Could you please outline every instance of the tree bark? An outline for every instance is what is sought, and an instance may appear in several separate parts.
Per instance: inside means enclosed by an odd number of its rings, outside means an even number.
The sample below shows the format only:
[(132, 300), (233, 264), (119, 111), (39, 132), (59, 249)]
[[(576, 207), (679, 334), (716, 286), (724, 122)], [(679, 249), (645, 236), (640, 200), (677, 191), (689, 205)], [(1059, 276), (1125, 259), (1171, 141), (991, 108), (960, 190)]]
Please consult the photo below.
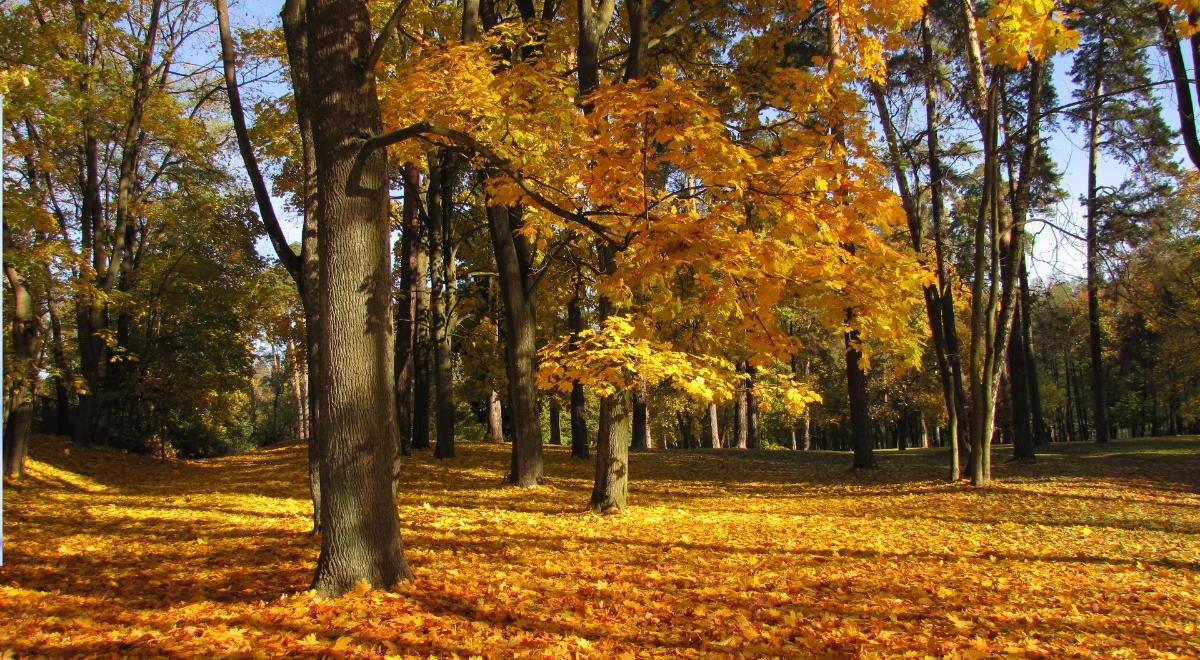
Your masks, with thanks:
[[(632, 434), (630, 397), (628, 392), (620, 391), (601, 398), (596, 449), (596, 467), (593, 490), (590, 503), (593, 510), (599, 513), (615, 512), (624, 509), (627, 503), (628, 483), (628, 452)], [(612, 275), (615, 271), (616, 249), (610, 245), (600, 246), (599, 254), (601, 269), (605, 275)], [(599, 301), (599, 317), (602, 324), (613, 312), (613, 305), (607, 297), (602, 295)]]
[(551, 399), (549, 407), (549, 419), (550, 437), (549, 444), (557, 446), (562, 446), (561, 427), (561, 405), (557, 399)]
[(388, 587), (412, 577), (404, 558), (399, 532), (394, 475), (396, 425), (394, 401), (389, 205), (386, 153), (361, 153), (366, 137), (381, 132), (381, 121), (373, 74), (359, 66), (372, 48), (370, 17), (365, 0), (309, 0), (306, 9), (309, 55), (306, 67), (313, 87), (323, 92), (313, 97), (311, 105), (319, 200), (321, 308), (325, 312), (320, 354), (323, 380), (318, 399), (324, 434), (320, 454), (322, 544), (312, 587), (324, 596), (338, 596), (363, 581), (373, 587)]
[(708, 403), (708, 427), (709, 447), (713, 449), (720, 449), (722, 446), (720, 434), (720, 426), (717, 405), (714, 403)]
[(536, 332), (535, 311), (532, 294), (518, 252), (509, 209), (489, 204), (487, 211), (490, 232), (498, 270), (501, 293), (504, 300), (506, 340), (505, 358), (509, 384), (510, 412), (513, 430), (512, 457), (508, 482), (521, 487), (534, 486), (543, 479), (543, 454), (541, 430), (536, 407)]
[[(741, 379), (738, 384), (735, 392), (734, 411), (734, 430), (735, 448), (740, 449), (749, 449), (749, 413), (748, 396), (749, 384), (747, 379)], [(745, 363), (743, 360), (738, 366), (739, 373), (745, 374)]]
[(854, 453), (853, 469), (869, 469), (877, 467), (873, 451), (866, 375), (861, 367), (861, 353), (856, 345), (858, 341), (857, 333), (852, 331), (845, 334), (844, 338), (846, 349), (845, 354), (847, 382), (851, 417), (852, 448)]
[(418, 211), (420, 190), (419, 183), (419, 173), (415, 165), (410, 162), (403, 165), (402, 172), (404, 198), (400, 252), (401, 267), (400, 280), (400, 298), (396, 309), (397, 331), (394, 353), (395, 391), (398, 430), (397, 447), (397, 463), (400, 456), (411, 454), (413, 443), (415, 407), (414, 402), (416, 359), (417, 315), (418, 289), (421, 276), (418, 263), (418, 254), (421, 250), (419, 237), (422, 231), (422, 223)]
[(455, 409), (452, 373), (452, 341), (454, 325), (453, 311), (455, 278), (452, 227), (453, 198), (455, 173), (453, 160), (450, 154), (430, 155), (429, 222), (430, 226), (431, 300), (430, 309), (434, 364), (436, 443), (434, 454), (436, 458), (453, 458), (455, 454), (454, 438), (455, 430)]
[(755, 369), (747, 363), (746, 372), (748, 376), (746, 394), (747, 422), (747, 448), (752, 449), (761, 449), (759, 408), (757, 398), (755, 394)]
[[(571, 432), (572, 458), (587, 460), (589, 456), (589, 445), (586, 412), (584, 386), (576, 380), (572, 385), (570, 409), (570, 422)], [(568, 318), (569, 328), (572, 334), (572, 346), (575, 336), (584, 329), (584, 325), (580, 303), (581, 290), (577, 281), (575, 292), (568, 304)]]
[(34, 301), (25, 281), (12, 264), (5, 264), (4, 271), (13, 294), (12, 315), (12, 355), (6, 359), (5, 367), (10, 375), (10, 405), (4, 431), (4, 479), (19, 479), (23, 477), (31, 432), (34, 410), (34, 399), (40, 368), (39, 361), (43, 333), (41, 320), (36, 311)]
[(632, 437), (631, 448), (635, 450), (649, 450), (652, 446), (649, 428), (649, 406), (647, 386), (644, 382), (640, 382), (633, 388), (632, 395), (633, 399), (632, 420)]

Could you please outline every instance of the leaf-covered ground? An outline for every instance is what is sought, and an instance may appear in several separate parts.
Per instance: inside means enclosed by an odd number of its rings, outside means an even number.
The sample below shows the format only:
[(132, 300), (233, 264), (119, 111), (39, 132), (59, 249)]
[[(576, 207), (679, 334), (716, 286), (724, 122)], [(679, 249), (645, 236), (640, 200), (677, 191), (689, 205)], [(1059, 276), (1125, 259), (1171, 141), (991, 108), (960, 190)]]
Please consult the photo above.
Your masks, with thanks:
[(420, 455), (406, 464), (400, 507), (406, 550), (417, 579), (392, 593), (373, 592), (320, 602), (306, 592), (318, 546), (309, 536), (302, 447), (290, 446), (222, 460), (166, 463), (36, 437), (29, 482), (5, 489), (4, 567), (0, 569), (0, 648), (21, 655), (247, 655), (564, 657), (770, 655), (785, 656), (1200, 656), (1200, 443), (1197, 439), (1053, 447), (1033, 465), (996, 465), (997, 486), (981, 491), (939, 482), (946, 454), (936, 450), (880, 453), (881, 470), (863, 474), (846, 472), (847, 456), (827, 453), (701, 451), (634, 454), (630, 511), (606, 518), (585, 512), (591, 466), (572, 462), (560, 448), (549, 448), (546, 486), (524, 491), (501, 485), (506, 448), (467, 444), (450, 463)]

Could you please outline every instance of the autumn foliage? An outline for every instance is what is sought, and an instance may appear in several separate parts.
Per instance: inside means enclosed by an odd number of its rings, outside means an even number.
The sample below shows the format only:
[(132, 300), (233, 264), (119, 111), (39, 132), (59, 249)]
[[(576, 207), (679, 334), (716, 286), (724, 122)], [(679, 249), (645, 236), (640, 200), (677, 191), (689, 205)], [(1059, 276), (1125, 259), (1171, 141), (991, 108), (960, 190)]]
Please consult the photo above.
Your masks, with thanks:
[(5, 492), (5, 566), (0, 571), (0, 648), (23, 655), (470, 656), (499, 657), (772, 656), (1059, 657), (1099, 654), (1117, 657), (1186, 657), (1200, 654), (1195, 612), (1200, 610), (1200, 482), (1200, 440), (1122, 442), (1110, 447), (1058, 446), (1035, 466), (996, 465), (1004, 485), (981, 491), (941, 483), (942, 450), (881, 453), (881, 471), (846, 474), (842, 457), (829, 453), (687, 451), (636, 454), (631, 466), (638, 507), (616, 517), (583, 512), (589, 470), (556, 447), (548, 449), (545, 486), (525, 491), (503, 486), (503, 449), (468, 443), (452, 464), (420, 455), (405, 466), (399, 505), (415, 582), (321, 602), (306, 592), (318, 547), (309, 530), (302, 447), (286, 446), (221, 460), (163, 462), (37, 437), (28, 480)]

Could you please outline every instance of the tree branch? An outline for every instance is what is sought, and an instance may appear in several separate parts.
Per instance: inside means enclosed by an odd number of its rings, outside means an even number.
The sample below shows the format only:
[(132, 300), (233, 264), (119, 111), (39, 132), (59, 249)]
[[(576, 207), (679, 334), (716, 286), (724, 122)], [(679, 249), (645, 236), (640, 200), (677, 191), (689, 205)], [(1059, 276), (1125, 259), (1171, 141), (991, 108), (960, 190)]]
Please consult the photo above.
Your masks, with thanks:
[(509, 177), (533, 200), (544, 210), (563, 219), (579, 224), (591, 231), (608, 244), (616, 245), (620, 242), (606, 227), (589, 219), (586, 213), (567, 209), (549, 199), (532, 187), (529, 181), (514, 165), (468, 134), (452, 129), (433, 125), (427, 122), (419, 122), (410, 126), (369, 138), (358, 152), (359, 163), (375, 151), (413, 138), (440, 137), (448, 140), (456, 147), (470, 155), (482, 157), (488, 165)]
[(388, 40), (411, 4), (411, 0), (401, 0), (378, 35), (366, 61), (361, 64), (364, 71), (372, 71), (380, 58)]
[(236, 77), (235, 59), (228, 15), (228, 0), (216, 0), (224, 73), (231, 114), (240, 151), (268, 235), (278, 258), (298, 286), (301, 282), (300, 258), (292, 249), (285, 238), (251, 144), (247, 128)]

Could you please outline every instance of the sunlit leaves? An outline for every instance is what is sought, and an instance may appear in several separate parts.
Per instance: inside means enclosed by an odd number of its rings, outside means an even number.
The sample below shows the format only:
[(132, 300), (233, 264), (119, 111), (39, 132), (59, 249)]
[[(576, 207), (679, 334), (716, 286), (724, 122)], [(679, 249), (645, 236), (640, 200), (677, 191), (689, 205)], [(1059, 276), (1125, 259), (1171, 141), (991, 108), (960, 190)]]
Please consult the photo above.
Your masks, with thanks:
[(1075, 48), (1079, 42), (1079, 33), (1063, 25), (1061, 13), (1055, 0), (999, 0), (984, 16), (979, 26), (986, 59), (993, 64), (1004, 64), (1015, 69), (1022, 69), (1030, 57), (1041, 60), (1063, 51)]
[(308, 536), (304, 449), (296, 445), (218, 461), (164, 463), (83, 447), (38, 436), (34, 442), (29, 483), (5, 489), (5, 566), (0, 569), (0, 645), (18, 655), (253, 655), (362, 657), (495, 656), (607, 657), (1016, 656), (1192, 657), (1200, 654), (1194, 613), (1200, 606), (1196, 559), (1198, 442), (1161, 440), (1155, 445), (1056, 446), (1031, 467), (996, 463), (1007, 485), (981, 493), (940, 484), (945, 455), (937, 451), (881, 452), (879, 472), (847, 475), (839, 453), (701, 451), (636, 453), (629, 464), (639, 506), (615, 517), (583, 512), (592, 468), (548, 447), (545, 485), (517, 492), (502, 485), (508, 449), (467, 443), (453, 464), (420, 453), (402, 467), (399, 511), (414, 582), (391, 593), (374, 591), (321, 602), (306, 592), (319, 541)]

